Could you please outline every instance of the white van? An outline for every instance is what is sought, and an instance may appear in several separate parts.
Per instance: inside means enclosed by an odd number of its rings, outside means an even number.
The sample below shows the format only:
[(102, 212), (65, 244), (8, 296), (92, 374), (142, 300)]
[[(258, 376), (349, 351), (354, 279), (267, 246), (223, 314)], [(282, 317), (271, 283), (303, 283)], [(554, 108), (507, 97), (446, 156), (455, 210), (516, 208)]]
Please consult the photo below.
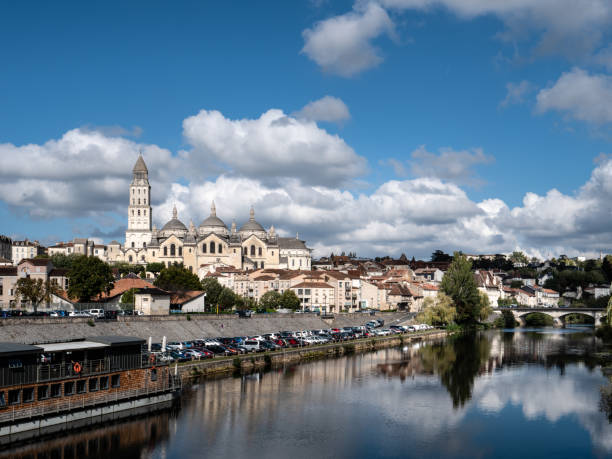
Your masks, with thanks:
[(104, 318), (104, 310), (102, 309), (90, 309), (86, 311), (85, 312), (91, 316), (98, 318)]
[(246, 352), (258, 352), (263, 349), (261, 345), (260, 341), (253, 339), (247, 339), (242, 346), (243, 347), (248, 351)]

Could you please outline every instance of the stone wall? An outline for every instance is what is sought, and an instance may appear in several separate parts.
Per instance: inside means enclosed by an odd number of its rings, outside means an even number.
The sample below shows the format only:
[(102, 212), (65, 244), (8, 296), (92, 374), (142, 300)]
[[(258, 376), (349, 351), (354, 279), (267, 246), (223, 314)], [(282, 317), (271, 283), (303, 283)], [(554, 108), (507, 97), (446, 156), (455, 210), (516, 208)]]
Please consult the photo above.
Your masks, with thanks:
[(226, 315), (212, 316), (208, 315), (152, 316), (121, 317), (116, 321), (92, 321), (85, 318), (14, 318), (0, 319), (0, 342), (9, 342), (31, 344), (69, 340), (95, 336), (112, 335), (134, 336), (147, 339), (151, 336), (154, 342), (160, 342), (165, 335), (168, 341), (189, 340), (207, 337), (252, 335), (287, 330), (322, 329), (337, 327), (362, 325), (374, 318), (383, 318), (386, 326), (405, 320), (407, 313), (378, 313), (373, 317), (367, 314), (356, 313), (337, 315), (333, 320), (323, 320), (319, 316), (308, 314), (274, 314), (256, 315), (251, 318), (240, 318), (234, 315)]

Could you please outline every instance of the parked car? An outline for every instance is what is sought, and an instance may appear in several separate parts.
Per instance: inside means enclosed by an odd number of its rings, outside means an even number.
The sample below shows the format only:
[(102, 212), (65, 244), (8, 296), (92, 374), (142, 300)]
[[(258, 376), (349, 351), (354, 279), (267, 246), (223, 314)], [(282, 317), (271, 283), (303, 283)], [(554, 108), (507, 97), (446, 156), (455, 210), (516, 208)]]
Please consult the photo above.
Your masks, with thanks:
[(84, 312), (90, 316), (97, 318), (104, 318), (104, 310), (102, 309), (91, 309), (84, 311)]
[(244, 341), (243, 347), (249, 352), (259, 352), (263, 350), (261, 346), (262, 342), (257, 340), (251, 339)]

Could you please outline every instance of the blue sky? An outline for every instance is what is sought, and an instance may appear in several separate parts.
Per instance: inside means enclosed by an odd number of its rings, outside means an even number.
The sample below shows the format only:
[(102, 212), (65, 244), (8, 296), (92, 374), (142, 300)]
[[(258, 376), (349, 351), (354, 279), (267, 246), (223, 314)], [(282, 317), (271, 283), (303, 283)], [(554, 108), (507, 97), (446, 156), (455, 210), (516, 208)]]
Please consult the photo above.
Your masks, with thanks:
[[(607, 193), (605, 177), (586, 191), (582, 188), (596, 172), (607, 173), (610, 148), (612, 49), (610, 43), (612, 7), (599, 0), (543, 2), (534, 7), (521, 0), (511, 0), (494, 7), (483, 0), (382, 0), (378, 2), (279, 1), (275, 2), (107, 2), (89, 5), (78, 2), (14, 2), (0, 6), (0, 49), (3, 65), (0, 74), (0, 175), (5, 185), (0, 196), (0, 232), (52, 242), (82, 236), (121, 240), (127, 199), (113, 187), (127, 182), (137, 149), (165, 151), (145, 154), (146, 161), (169, 169), (153, 181), (156, 219), (161, 226), (175, 201), (186, 221), (205, 218), (211, 198), (224, 201), (226, 222), (244, 219), (248, 199), (240, 199), (240, 189), (248, 189), (265, 226), (274, 225), (289, 234), (298, 230), (318, 250), (357, 248), (363, 254), (407, 252), (425, 256), (434, 247), (472, 251), (510, 251), (595, 253), (612, 249), (612, 235), (601, 229), (602, 219), (610, 217), (599, 186)], [(184, 119), (217, 110), (225, 121), (255, 120), (272, 108), (301, 125), (310, 123), (305, 136), (325, 134), (314, 147), (287, 153), (282, 146), (299, 134), (272, 145), (269, 136), (253, 127), (244, 156), (258, 157), (258, 136), (266, 140), (261, 162), (284, 156), (285, 166), (265, 177), (239, 165), (235, 142), (203, 130), (186, 135)], [(349, 114), (330, 120), (319, 113), (309, 120), (299, 117), (303, 106), (326, 96), (345, 106)], [(372, 215), (385, 199), (375, 199), (389, 183), (402, 183), (409, 195), (391, 193), (390, 201), (415, 200), (416, 207), (397, 206), (397, 214)], [(366, 213), (369, 221), (354, 220), (332, 237), (334, 217), (348, 221), (331, 203)], [(424, 179), (441, 186), (451, 201), (436, 212), (439, 200), (420, 194)], [(105, 185), (88, 187), (79, 178), (79, 169), (99, 160), (97, 180), (107, 179)], [(99, 154), (63, 137), (76, 129), (81, 139), (100, 134)], [(349, 173), (330, 174), (321, 183), (315, 165), (323, 170), (364, 160)], [(107, 156), (105, 143), (126, 140), (118, 156)], [(52, 173), (67, 150), (61, 139), (74, 147), (69, 162)], [(266, 207), (275, 191), (286, 194), (278, 208)], [(313, 186), (321, 199), (311, 203), (300, 200)], [(527, 192), (545, 198), (530, 206), (523, 204)], [(336, 136), (344, 145), (320, 155)], [(51, 196), (63, 186), (66, 194), (58, 203)], [(33, 172), (23, 172), (17, 165), (26, 160)], [(48, 161), (38, 171), (34, 164), (44, 155)], [(491, 211), (492, 200), (508, 209)], [(570, 214), (548, 216), (554, 208)], [(219, 178), (232, 181), (223, 191)], [(308, 156), (312, 169), (299, 162)], [(558, 234), (544, 234), (559, 225)], [(530, 214), (542, 219), (536, 226)], [(48, 192), (32, 192), (39, 185)], [(62, 178), (62, 167), (72, 172)]]

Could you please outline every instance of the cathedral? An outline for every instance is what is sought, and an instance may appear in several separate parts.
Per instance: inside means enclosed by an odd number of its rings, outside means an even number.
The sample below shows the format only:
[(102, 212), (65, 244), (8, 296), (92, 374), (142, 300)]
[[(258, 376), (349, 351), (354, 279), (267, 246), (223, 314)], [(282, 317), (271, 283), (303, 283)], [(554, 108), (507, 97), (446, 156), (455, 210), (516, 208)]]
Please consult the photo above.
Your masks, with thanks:
[(160, 262), (167, 266), (176, 263), (181, 263), (189, 270), (202, 275), (219, 267), (233, 267), (239, 269), (277, 268), (282, 269), (311, 270), (311, 250), (305, 245), (305, 241), (295, 238), (278, 237), (273, 226), (267, 231), (255, 219), (255, 211), (251, 207), (249, 219), (238, 230), (234, 221), (229, 229), (223, 221), (217, 216), (214, 202), (212, 202), (210, 215), (196, 228), (192, 221), (188, 228), (180, 219), (175, 206), (170, 220), (159, 230), (152, 223), (152, 210), (150, 200), (151, 188), (148, 178), (148, 170), (141, 154), (133, 167), (133, 177), (129, 190), (128, 223), (124, 246), (115, 241), (109, 244), (107, 250), (107, 259), (111, 262), (123, 261), (142, 264)]

